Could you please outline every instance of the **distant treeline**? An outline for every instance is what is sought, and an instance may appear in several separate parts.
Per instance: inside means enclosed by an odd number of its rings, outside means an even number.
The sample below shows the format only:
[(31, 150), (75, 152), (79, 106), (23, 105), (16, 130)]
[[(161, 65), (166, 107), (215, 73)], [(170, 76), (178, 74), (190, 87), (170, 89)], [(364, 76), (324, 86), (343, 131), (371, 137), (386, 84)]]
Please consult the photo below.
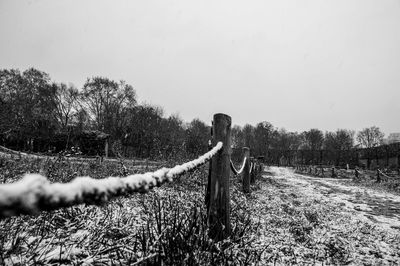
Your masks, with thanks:
[[(38, 152), (57, 152), (61, 150), (69, 150), (78, 145), (83, 153), (101, 155), (104, 151), (103, 141), (108, 140), (110, 155), (120, 155), (128, 157), (153, 158), (167, 158), (173, 156), (191, 157), (207, 151), (211, 128), (201, 120), (195, 119), (188, 123), (184, 122), (178, 115), (165, 116), (162, 107), (146, 104), (138, 104), (136, 90), (124, 81), (115, 81), (105, 77), (89, 77), (81, 88), (77, 88), (72, 84), (59, 83), (52, 81), (47, 73), (31, 68), (22, 72), (17, 69), (0, 69), (0, 144), (19, 150)], [(282, 158), (289, 161), (294, 157), (287, 155), (288, 151), (304, 152), (313, 156), (305, 155), (307, 163), (318, 162), (318, 155), (322, 151), (329, 153), (332, 163), (339, 164), (346, 160), (347, 155), (355, 146), (355, 131), (340, 129), (334, 132), (323, 132), (317, 128), (299, 133), (276, 128), (269, 122), (264, 121), (255, 125), (233, 126), (232, 131), (233, 158), (240, 158), (240, 147), (249, 146), (254, 156), (264, 156), (272, 163), (278, 163)], [(369, 127), (358, 133), (356, 137), (359, 147), (372, 148), (381, 145), (383, 135), (377, 127)], [(95, 149), (82, 147), (88, 143)]]
[(236, 126), (232, 129), (233, 134), (232, 136), (235, 149), (233, 149), (233, 158), (238, 161), (241, 156), (241, 151), (240, 147), (249, 146), (254, 156), (257, 157), (262, 156), (267, 164), (284, 165), (294, 165), (298, 164), (315, 165), (355, 166), (372, 167), (399, 167), (400, 147), (399, 143), (387, 145), (382, 145), (384, 135), (378, 127), (374, 126), (364, 129), (356, 134), (354, 130), (340, 129), (333, 132), (326, 131), (325, 133), (318, 129), (312, 129), (300, 133), (296, 132), (289, 132), (284, 129), (275, 128), (271, 123), (265, 122), (260, 122), (256, 126), (246, 125), (243, 128)]
[[(119, 154), (124, 156), (154, 158), (182, 155), (195, 155), (206, 151), (211, 128), (197, 118), (186, 124), (176, 115), (164, 117), (162, 107), (145, 104), (138, 104), (136, 92), (132, 86), (122, 81), (114, 81), (104, 77), (89, 77), (81, 89), (69, 84), (52, 82), (48, 73), (32, 68), (22, 72), (17, 69), (6, 69), (0, 70), (0, 143), (10, 148), (27, 151), (40, 152), (67, 150), (78, 144), (81, 151), (92, 155), (104, 153), (104, 146), (98, 144), (108, 136), (110, 155), (115, 155)], [(88, 149), (85, 145), (93, 145), (96, 150)]]
[(347, 150), (328, 150), (322, 149), (313, 151), (304, 149), (294, 150), (269, 150), (265, 155), (265, 162), (269, 164), (282, 165), (313, 165), (336, 166), (343, 168), (347, 168), (347, 165), (352, 168), (356, 166), (364, 168), (393, 168), (397, 169), (399, 167), (400, 157), (400, 143), (391, 143), (393, 144), (382, 145), (370, 148), (354, 148)]

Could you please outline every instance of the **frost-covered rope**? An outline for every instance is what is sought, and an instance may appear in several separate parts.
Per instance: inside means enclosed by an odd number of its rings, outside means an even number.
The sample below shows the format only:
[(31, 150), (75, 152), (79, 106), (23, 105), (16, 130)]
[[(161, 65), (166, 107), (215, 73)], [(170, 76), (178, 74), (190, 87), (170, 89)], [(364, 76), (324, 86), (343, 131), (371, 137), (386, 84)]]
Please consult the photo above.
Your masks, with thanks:
[(230, 167), (232, 171), (234, 174), (234, 175), (238, 175), (238, 172), (233, 163), (231, 159), (230, 162)]
[(237, 170), (234, 165), (232, 161), (230, 161), (231, 168), (235, 175), (238, 175), (242, 173), (244, 169), (247, 159), (246, 156), (243, 160), (242, 167), (241, 166), (240, 170)]
[(218, 142), (216, 146), (208, 152), (194, 160), (171, 168), (162, 168), (154, 172), (150, 172), (142, 174), (136, 174), (125, 177), (110, 177), (103, 179), (94, 179), (90, 177), (78, 177), (69, 183), (50, 183), (47, 178), (38, 174), (26, 174), (21, 180), (14, 183), (0, 185), (0, 219), (21, 214), (35, 214), (42, 210), (51, 210), (84, 203), (89, 204), (100, 204), (114, 197), (135, 192), (148, 192), (152, 187), (161, 185), (166, 182), (171, 182), (173, 178), (186, 172), (196, 168), (211, 159), (223, 146), (223, 142)]
[(389, 176), (380, 170), (378, 168), (379, 173), (381, 174), (388, 179), (390, 178), (394, 178), (390, 176)]

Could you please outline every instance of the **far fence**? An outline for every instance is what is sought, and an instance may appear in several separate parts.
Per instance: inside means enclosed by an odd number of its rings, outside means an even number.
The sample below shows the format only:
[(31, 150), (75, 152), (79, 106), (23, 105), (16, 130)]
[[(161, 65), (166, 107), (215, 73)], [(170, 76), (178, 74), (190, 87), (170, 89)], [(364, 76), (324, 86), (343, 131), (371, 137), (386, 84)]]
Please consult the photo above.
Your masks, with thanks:
[(49, 211), (85, 203), (86, 204), (97, 205), (108, 201), (113, 198), (137, 192), (146, 193), (153, 188), (167, 182), (172, 182), (173, 178), (193, 170), (210, 161), (208, 182), (206, 193), (206, 199), (208, 222), (210, 229), (210, 237), (217, 240), (221, 240), (231, 235), (230, 212), (230, 200), (229, 189), (231, 171), (235, 176), (242, 175), (243, 192), (250, 193), (250, 184), (254, 182), (262, 170), (262, 165), (250, 155), (250, 148), (243, 147), (243, 165), (237, 171), (231, 160), (231, 118), (224, 114), (215, 114), (213, 122), (212, 147), (209, 152), (192, 161), (170, 168), (162, 168), (157, 171), (131, 175), (126, 177), (110, 177), (103, 179), (94, 179), (90, 177), (77, 177), (69, 183), (50, 183), (47, 178), (38, 174), (27, 174), (20, 180), (14, 183), (0, 185), (0, 219), (24, 214), (31, 215), (37, 214), (41, 211)]
[(354, 180), (369, 179), (376, 179), (376, 182), (380, 182), (384, 181), (395, 180), (400, 181), (400, 168), (395, 171), (378, 169), (374, 170), (360, 170), (359, 168), (349, 169), (340, 169), (335, 167), (319, 166), (301, 165), (297, 165), (295, 168), (296, 172), (307, 175), (312, 176), (327, 178), (353, 178)]
[(57, 160), (64, 160), (73, 163), (84, 164), (96, 162), (101, 164), (105, 162), (118, 163), (124, 163), (122, 164), (128, 163), (133, 166), (142, 167), (148, 168), (154, 166), (154, 167), (158, 166), (159, 167), (165, 163), (165, 162), (145, 160), (143, 159), (135, 159), (109, 158), (105, 158), (102, 156), (72, 156), (69, 154), (66, 155), (61, 153), (51, 156), (52, 155), (35, 154), (22, 152), (13, 150), (0, 145), (0, 156), (13, 159), (15, 158), (20, 160), (23, 159), (34, 159)]
[(390, 168), (394, 169), (400, 167), (400, 143), (393, 143), (391, 144), (383, 145), (371, 148), (362, 148), (343, 150), (307, 150), (303, 149), (295, 150), (288, 150), (270, 149), (266, 150), (264, 155), (268, 164), (283, 165), (295, 165), (299, 164), (304, 165), (334, 165), (343, 167), (347, 165), (371, 169), (380, 168)]

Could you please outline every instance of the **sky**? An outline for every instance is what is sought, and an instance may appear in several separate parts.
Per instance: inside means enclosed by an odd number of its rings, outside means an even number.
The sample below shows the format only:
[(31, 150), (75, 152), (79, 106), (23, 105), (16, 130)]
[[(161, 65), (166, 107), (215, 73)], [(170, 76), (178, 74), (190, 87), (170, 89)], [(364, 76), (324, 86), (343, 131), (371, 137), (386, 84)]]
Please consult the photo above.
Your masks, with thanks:
[(186, 121), (199, 118), (209, 124), (215, 112), (231, 115), (233, 124), (240, 125), (269, 121), (275, 126), (292, 131), (303, 131), (312, 128), (331, 131), (341, 128), (358, 130), (375, 125), (387, 134), (400, 131), (399, 115), (400, 111), (400, 0), (281, 0), (277, 1), (259, 0), (242, 1), (232, 0), (197, 1), (181, 0), (112, 1), (44, 0), (0, 0), (0, 69), (17, 68), (21, 70), (34, 67), (49, 74), (54, 82), (71, 82), (80, 89), (88, 77), (104, 76), (114, 80), (124, 80), (135, 88), (140, 101), (164, 107), (165, 115), (177, 114)]

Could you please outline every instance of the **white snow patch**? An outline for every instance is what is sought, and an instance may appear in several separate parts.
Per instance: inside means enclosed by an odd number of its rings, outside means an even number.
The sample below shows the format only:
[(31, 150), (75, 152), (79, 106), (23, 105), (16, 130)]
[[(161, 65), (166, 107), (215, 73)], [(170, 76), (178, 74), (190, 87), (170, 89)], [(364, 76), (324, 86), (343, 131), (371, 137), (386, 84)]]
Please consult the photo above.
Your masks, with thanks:
[[(312, 177), (296, 174), (295, 175), (293, 169), (286, 168), (270, 167), (269, 171), (275, 173), (274, 178), (284, 179), (294, 186), (300, 186), (302, 191), (304, 191), (306, 195), (319, 199), (327, 198), (331, 201), (337, 202), (337, 204), (344, 206), (346, 210), (352, 211), (354, 213), (355, 217), (364, 222), (373, 223), (369, 217), (376, 220), (373, 224), (378, 226), (386, 230), (390, 230), (395, 234), (400, 233), (392, 228), (400, 226), (399, 215), (392, 217), (369, 213), (373, 210), (365, 199), (371, 201), (376, 200), (380, 202), (384, 202), (389, 200), (391, 204), (400, 204), (400, 196), (389, 193), (384, 193), (370, 189), (351, 186), (347, 186), (342, 184), (338, 184), (338, 179)], [(362, 196), (358, 198), (356, 196), (357, 194)]]

